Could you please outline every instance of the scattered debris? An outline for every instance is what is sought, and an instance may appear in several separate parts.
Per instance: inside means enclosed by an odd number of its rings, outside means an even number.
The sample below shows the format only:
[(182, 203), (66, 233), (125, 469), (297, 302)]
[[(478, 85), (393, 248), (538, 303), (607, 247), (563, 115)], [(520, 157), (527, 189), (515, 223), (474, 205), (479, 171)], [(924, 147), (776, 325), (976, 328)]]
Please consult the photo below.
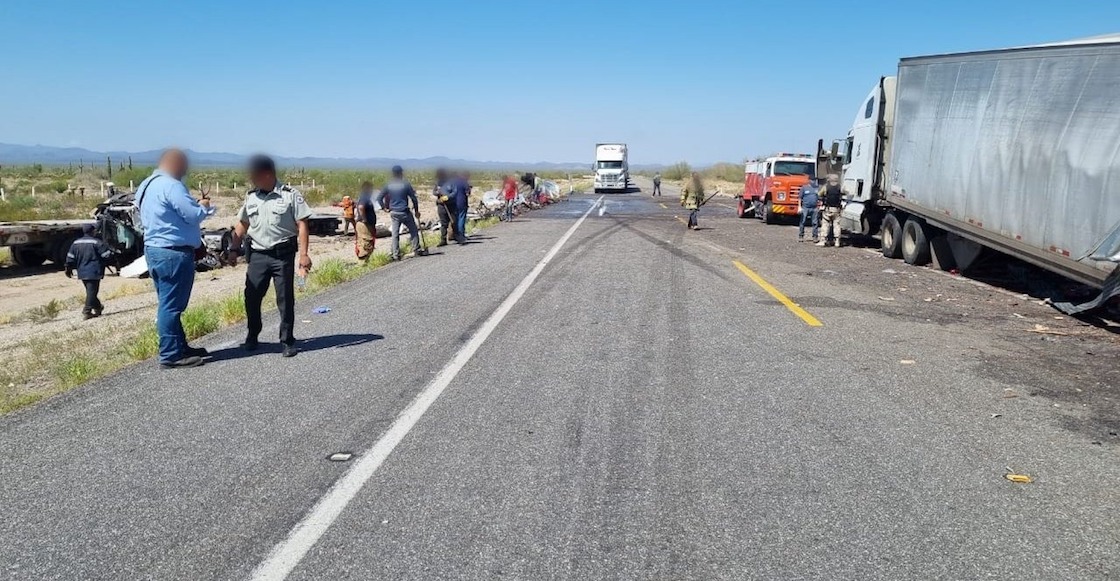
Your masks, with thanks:
[(935, 300), (932, 298), (926, 298), (925, 297), (924, 302), (932, 302)]
[(889, 268), (887, 269), (882, 270), (883, 273), (890, 274), (897, 274), (897, 271)]
[(1004, 478), (1012, 482), (1017, 483), (1028, 484), (1033, 482), (1033, 480), (1030, 476), (1023, 474), (1019, 474), (1011, 472), (1005, 474)]
[(1040, 324), (1035, 324), (1034, 329), (1028, 329), (1027, 332), (1029, 332), (1047, 335), (1067, 336), (1070, 334), (1065, 332), (1050, 329), (1050, 328)]
[(321, 306), (316, 308), (311, 311), (315, 314), (326, 314), (331, 312), (331, 307)]
[(300, 322), (307, 324), (308, 324), (313, 322), (309, 319), (307, 320), (303, 320)]
[(838, 276), (839, 274), (838, 272), (831, 270), (823, 270), (822, 273), (825, 274), (832, 276)]
[(905, 365), (912, 365), (916, 363), (916, 361), (914, 360), (905, 359), (900, 361), (900, 364)]
[(1017, 313), (1012, 313), (1013, 316), (1020, 319), (1026, 319), (1027, 317), (1021, 314)]
[(991, 419), (996, 419), (1002, 417), (1002, 414), (997, 413), (993, 413), (992, 415), (991, 413)]
[(1010, 388), (1005, 388), (1002, 398), (1007, 399), (1017, 398), (1018, 394), (1014, 390)]
[(338, 452), (330, 455), (327, 459), (333, 462), (346, 462), (352, 459), (354, 455), (352, 452)]
[(886, 301), (894, 301), (896, 300), (892, 297), (890, 297), (878, 296), (879, 300)]

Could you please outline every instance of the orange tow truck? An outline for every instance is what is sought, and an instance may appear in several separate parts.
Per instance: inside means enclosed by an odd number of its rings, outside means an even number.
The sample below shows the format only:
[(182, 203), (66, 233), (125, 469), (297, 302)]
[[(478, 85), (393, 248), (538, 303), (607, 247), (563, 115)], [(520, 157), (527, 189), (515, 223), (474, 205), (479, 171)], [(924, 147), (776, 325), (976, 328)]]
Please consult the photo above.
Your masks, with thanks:
[(798, 217), (799, 195), (800, 189), (816, 177), (817, 157), (807, 154), (779, 153), (764, 159), (749, 161), (745, 165), (745, 177), (744, 190), (738, 201), (738, 214), (739, 218), (756, 217), (771, 225), (783, 217), (792, 218)]

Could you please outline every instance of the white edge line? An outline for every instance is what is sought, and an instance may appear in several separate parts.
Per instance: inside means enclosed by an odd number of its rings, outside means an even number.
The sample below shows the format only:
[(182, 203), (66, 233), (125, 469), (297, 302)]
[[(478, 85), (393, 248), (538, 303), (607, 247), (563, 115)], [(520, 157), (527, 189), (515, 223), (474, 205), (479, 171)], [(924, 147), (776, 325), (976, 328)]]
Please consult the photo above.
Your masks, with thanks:
[(528, 289), (544, 269), (601, 201), (601, 196), (567, 231), (533, 269), (515, 288), (439, 373), (397, 417), (387, 431), (367, 450), (359, 456), (357, 462), (327, 491), (304, 517), (252, 572), (251, 579), (255, 581), (282, 581), (288, 576), (340, 515), (345, 508), (414, 426), (430, 406), (434, 403)]

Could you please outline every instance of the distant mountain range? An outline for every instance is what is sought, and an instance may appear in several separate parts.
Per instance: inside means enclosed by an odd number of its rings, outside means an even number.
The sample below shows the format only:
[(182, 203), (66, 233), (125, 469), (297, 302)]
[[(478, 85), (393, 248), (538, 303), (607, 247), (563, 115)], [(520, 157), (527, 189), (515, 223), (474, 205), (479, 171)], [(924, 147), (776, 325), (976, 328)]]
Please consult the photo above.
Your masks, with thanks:
[[(367, 168), (382, 169), (397, 165), (413, 168), (449, 167), (482, 170), (506, 169), (549, 170), (570, 170), (587, 171), (592, 163), (564, 163), (542, 162), (526, 163), (464, 160), (437, 156), (420, 159), (299, 157), (275, 157), (279, 165), (290, 167), (362, 169)], [(24, 165), (37, 163), (47, 165), (64, 165), (81, 161), (91, 165), (102, 164), (107, 156), (116, 162), (131, 157), (133, 163), (139, 165), (154, 165), (160, 154), (159, 150), (133, 152), (117, 151), (94, 151), (82, 148), (45, 146), (39, 145), (31, 146), (0, 143), (0, 164)], [(195, 167), (234, 167), (242, 165), (246, 161), (247, 155), (227, 153), (187, 151)]]

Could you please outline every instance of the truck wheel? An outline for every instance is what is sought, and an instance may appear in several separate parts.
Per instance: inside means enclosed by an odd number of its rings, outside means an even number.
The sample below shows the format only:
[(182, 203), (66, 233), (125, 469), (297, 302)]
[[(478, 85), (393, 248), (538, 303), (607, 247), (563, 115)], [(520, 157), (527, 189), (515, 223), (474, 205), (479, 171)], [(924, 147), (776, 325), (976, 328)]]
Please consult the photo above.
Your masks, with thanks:
[(28, 268), (41, 266), (45, 262), (47, 258), (46, 254), (37, 248), (24, 246), (15, 246), (11, 248), (11, 253), (13, 261), (17, 266)]
[(741, 197), (738, 202), (737, 214), (740, 219), (747, 218), (747, 206), (744, 200)]
[(886, 258), (897, 259), (902, 257), (902, 228), (897, 218), (893, 213), (889, 213), (884, 218), (880, 227), (881, 237), (881, 247), (882, 253)]
[(53, 244), (50, 250), (49, 258), (55, 265), (60, 267), (64, 265), (68, 253), (70, 248), (78, 237), (76, 236), (71, 236), (62, 239)]
[(923, 266), (929, 264), (931, 260), (930, 246), (924, 228), (924, 223), (910, 217), (903, 226), (901, 243), (903, 259), (909, 264), (917, 266)]
[(771, 201), (766, 201), (764, 206), (763, 215), (763, 219), (766, 224), (770, 225), (775, 224), (776, 220), (773, 211), (773, 205)]

